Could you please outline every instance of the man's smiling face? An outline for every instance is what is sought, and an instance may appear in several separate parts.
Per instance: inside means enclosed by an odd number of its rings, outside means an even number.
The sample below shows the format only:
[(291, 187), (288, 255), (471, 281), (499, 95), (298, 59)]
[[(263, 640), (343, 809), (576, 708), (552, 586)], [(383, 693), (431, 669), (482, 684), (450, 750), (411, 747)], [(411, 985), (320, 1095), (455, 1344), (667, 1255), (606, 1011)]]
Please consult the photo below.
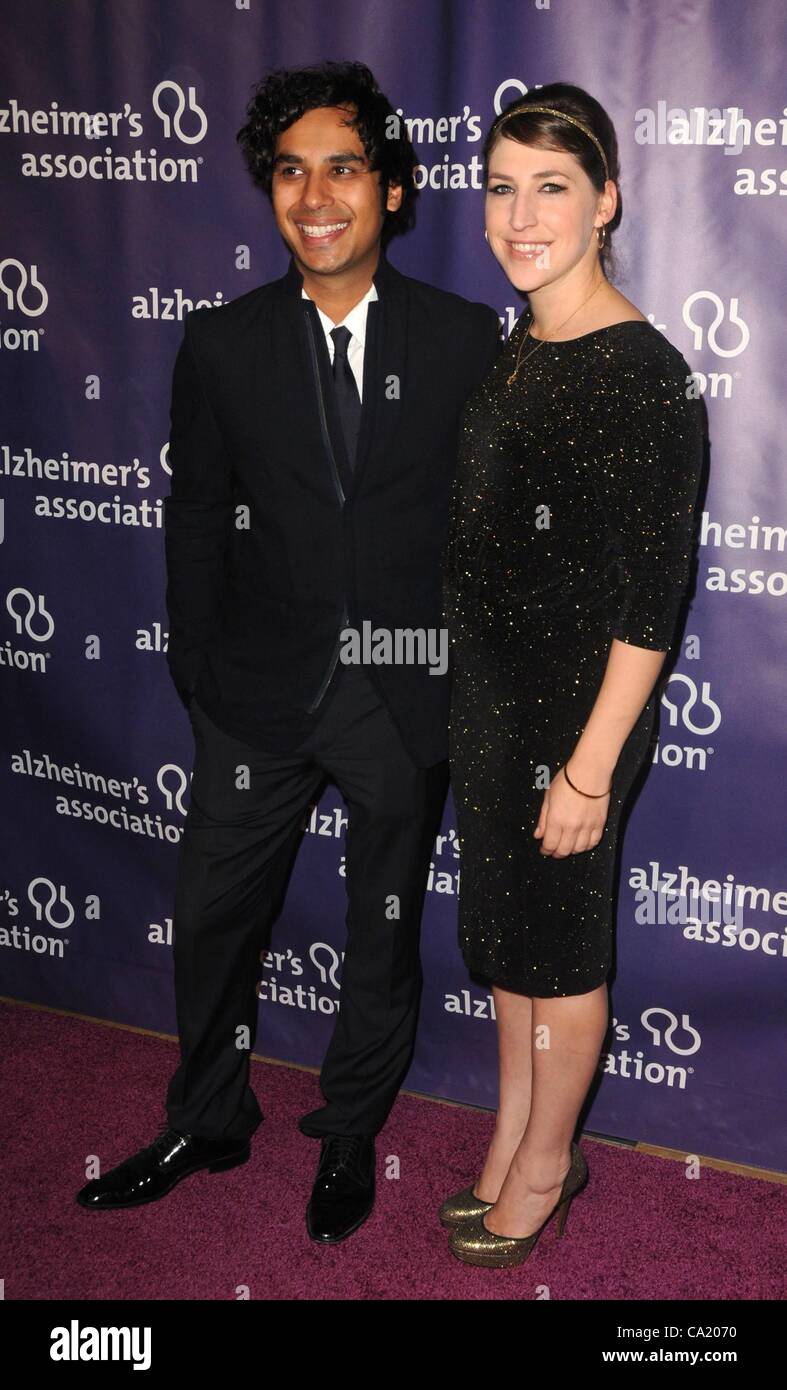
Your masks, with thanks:
[[(336, 107), (321, 107), (310, 110), (277, 137), (273, 168), (271, 195), (275, 220), (301, 271), (316, 275), (336, 275), (368, 264), (373, 268), (376, 263), (384, 218), (381, 204), (379, 171), (371, 169), (358, 133), (345, 123), (350, 111)], [(400, 206), (403, 190), (391, 184), (388, 191), (387, 208), (391, 212)]]

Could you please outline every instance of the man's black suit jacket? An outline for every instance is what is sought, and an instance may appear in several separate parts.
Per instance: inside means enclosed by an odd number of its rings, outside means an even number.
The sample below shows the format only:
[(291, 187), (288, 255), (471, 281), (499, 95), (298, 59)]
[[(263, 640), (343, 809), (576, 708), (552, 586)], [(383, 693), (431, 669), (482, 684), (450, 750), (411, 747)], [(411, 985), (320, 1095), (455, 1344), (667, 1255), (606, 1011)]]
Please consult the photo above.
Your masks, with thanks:
[[(333, 391), (331, 362), (315, 303), (302, 297), (303, 278), (293, 258), (285, 275), (222, 306), (194, 309), (188, 314), (173, 373), (170, 440), (171, 490), (164, 502), (169, 669), (186, 707), (193, 693), (206, 713), (224, 731), (268, 752), (287, 753), (308, 735), (318, 717), (338, 659), (342, 628), (440, 629), (442, 625), (442, 564), (462, 405), (490, 369), (501, 347), (496, 311), (399, 273), (381, 252), (374, 280), (379, 298), (369, 302), (364, 357), (362, 412), (355, 467), (350, 468)], [(431, 675), (428, 663), (368, 666), (415, 763), (426, 767), (446, 757), (450, 673)]]

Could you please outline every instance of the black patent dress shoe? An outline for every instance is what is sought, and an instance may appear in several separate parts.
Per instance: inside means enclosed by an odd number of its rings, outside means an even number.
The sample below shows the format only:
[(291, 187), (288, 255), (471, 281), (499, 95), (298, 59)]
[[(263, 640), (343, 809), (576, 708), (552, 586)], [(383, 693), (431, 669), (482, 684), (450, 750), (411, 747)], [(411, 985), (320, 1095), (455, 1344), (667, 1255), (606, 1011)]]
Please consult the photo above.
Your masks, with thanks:
[(365, 1220), (373, 1209), (375, 1194), (375, 1136), (353, 1136), (328, 1136), (322, 1140), (320, 1162), (306, 1214), (308, 1235), (314, 1240), (326, 1244), (339, 1242), (356, 1230)]
[(98, 1178), (89, 1181), (76, 1195), (76, 1202), (87, 1209), (100, 1210), (137, 1206), (157, 1200), (167, 1194), (183, 1179), (204, 1168), (213, 1173), (224, 1171), (247, 1161), (250, 1156), (250, 1139), (241, 1140), (207, 1139), (181, 1133), (167, 1126), (153, 1142)]

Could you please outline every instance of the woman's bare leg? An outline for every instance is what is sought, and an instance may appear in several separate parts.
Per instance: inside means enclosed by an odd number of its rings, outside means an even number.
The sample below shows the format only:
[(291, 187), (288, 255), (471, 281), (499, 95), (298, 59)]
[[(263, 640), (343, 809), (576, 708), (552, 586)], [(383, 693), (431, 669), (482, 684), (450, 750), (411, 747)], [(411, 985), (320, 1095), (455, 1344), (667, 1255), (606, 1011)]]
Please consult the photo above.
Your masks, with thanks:
[[(586, 995), (532, 999), (532, 1021), (528, 1036), (523, 1028), (518, 1042), (508, 1038), (507, 1046), (515, 1056), (530, 1043), (531, 1065), (530, 1110), (524, 1135), (515, 1152), (495, 1206), (483, 1219), (490, 1231), (511, 1236), (526, 1236), (536, 1230), (554, 1207), (571, 1160), (570, 1147), (579, 1113), (594, 1076), (608, 1021), (608, 993), (606, 983)], [(485, 1188), (476, 1194), (483, 1197)]]
[(496, 1201), (516, 1151), (523, 1137), (530, 1113), (532, 1005), (531, 998), (493, 986), (498, 1043), (499, 1097), (494, 1131), (483, 1169), (474, 1189), (475, 1195), (482, 1201)]

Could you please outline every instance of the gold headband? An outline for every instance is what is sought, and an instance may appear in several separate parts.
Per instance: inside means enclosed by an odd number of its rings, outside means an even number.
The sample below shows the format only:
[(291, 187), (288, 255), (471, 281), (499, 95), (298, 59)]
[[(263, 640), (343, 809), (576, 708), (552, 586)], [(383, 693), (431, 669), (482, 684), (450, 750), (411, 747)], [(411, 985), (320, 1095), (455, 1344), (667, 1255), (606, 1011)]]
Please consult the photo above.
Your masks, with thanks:
[(583, 123), (574, 117), (553, 108), (527, 103), (523, 103), (522, 105), (508, 112), (501, 120), (500, 124), (517, 114), (528, 112), (538, 112), (550, 114), (570, 122), (582, 131), (593, 142), (597, 149), (605, 170), (606, 180), (610, 178), (607, 160), (602, 147), (596, 135)]

